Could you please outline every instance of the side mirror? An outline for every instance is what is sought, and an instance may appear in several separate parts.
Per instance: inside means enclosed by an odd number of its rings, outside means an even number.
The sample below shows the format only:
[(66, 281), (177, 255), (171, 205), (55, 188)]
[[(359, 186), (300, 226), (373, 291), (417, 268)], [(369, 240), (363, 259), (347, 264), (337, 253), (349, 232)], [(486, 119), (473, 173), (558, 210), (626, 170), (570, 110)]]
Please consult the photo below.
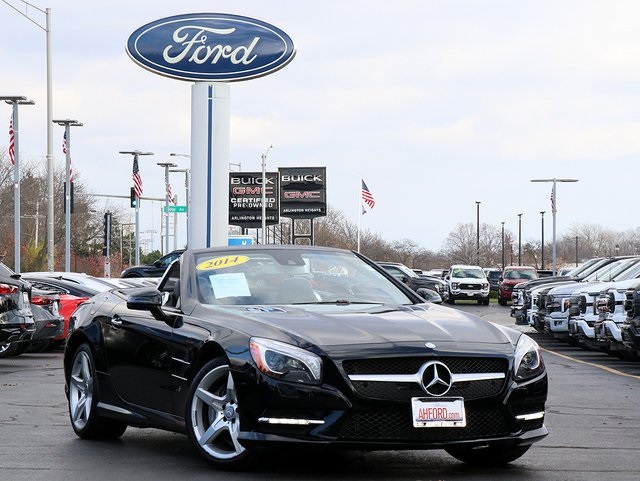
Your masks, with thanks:
[(435, 291), (425, 288), (420, 288), (416, 290), (417, 294), (428, 302), (436, 303), (441, 304), (442, 300), (441, 296)]
[(401, 281), (406, 284), (407, 284), (409, 279), (408, 278), (407, 276), (402, 276)]
[(155, 288), (150, 288), (141, 288), (129, 291), (129, 295), (127, 299), (127, 308), (133, 310), (151, 310), (154, 308), (159, 308), (162, 304), (162, 293)]

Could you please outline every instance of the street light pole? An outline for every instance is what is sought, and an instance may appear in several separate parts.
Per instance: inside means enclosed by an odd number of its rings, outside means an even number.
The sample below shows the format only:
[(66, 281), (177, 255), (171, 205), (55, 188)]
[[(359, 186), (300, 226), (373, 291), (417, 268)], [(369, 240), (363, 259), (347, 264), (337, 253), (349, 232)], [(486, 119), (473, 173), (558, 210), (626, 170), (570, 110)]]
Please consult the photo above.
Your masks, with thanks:
[(523, 214), (521, 213), (519, 214), (518, 215), (518, 264), (520, 267), (521, 263), (521, 218)]
[[(51, 20), (51, 8), (42, 9), (24, 0), (19, 0), (24, 4), (25, 8), (24, 12), (8, 2), (4, 2), (22, 16), (26, 18), (46, 33), (46, 80), (47, 102), (47, 213), (46, 217), (47, 227), (47, 257), (48, 271), (54, 271), (54, 169), (55, 167), (53, 155), (53, 125), (52, 121), (53, 109), (52, 77)], [(45, 22), (35, 20), (30, 14), (29, 8), (34, 9), (45, 15)]]
[(556, 248), (557, 244), (556, 239), (556, 205), (557, 201), (556, 188), (556, 182), (572, 182), (578, 182), (578, 179), (559, 178), (552, 178), (550, 179), (532, 179), (531, 182), (543, 182), (552, 183), (551, 203), (553, 220), (553, 231), (552, 252), (553, 274), (555, 277), (556, 273)]
[[(140, 242), (139, 235), (140, 224), (139, 220), (140, 200), (140, 196), (136, 193), (135, 220), (135, 264), (138, 265), (140, 264), (140, 251), (139, 246)], [(142, 152), (138, 150), (133, 151), (120, 151), (119, 154), (129, 154), (134, 156), (134, 163), (137, 164), (139, 156), (144, 155), (154, 155), (150, 152)]]
[(163, 163), (157, 163), (157, 165), (163, 167), (165, 171), (165, 210), (164, 214), (165, 226), (165, 250), (163, 254), (165, 255), (169, 253), (169, 207), (171, 200), (169, 194), (169, 168), (173, 167), (177, 167), (177, 164), (165, 162)]
[(540, 211), (541, 215), (541, 269), (544, 270), (544, 217), (545, 211)]
[(480, 201), (476, 201), (477, 212), (476, 227), (476, 252), (477, 264), (480, 265), (480, 210), (480, 206), (481, 202)]
[(71, 214), (71, 157), (71, 126), (83, 126), (83, 124), (76, 120), (65, 119), (63, 120), (53, 120), (52, 122), (65, 127), (65, 136), (66, 142), (64, 147), (65, 151), (66, 159), (65, 188), (65, 271), (70, 273), (70, 262)]
[(504, 229), (505, 221), (503, 221), (501, 222), (502, 228), (502, 239), (501, 243), (502, 251), (502, 262), (501, 266), (504, 271), (505, 264), (505, 260), (504, 241)]
[(186, 248), (189, 248), (189, 224), (190, 220), (189, 216), (190, 206), (190, 169), (170, 169), (169, 172), (184, 173), (185, 175), (185, 199), (186, 209), (187, 209), (185, 218), (186, 222), (187, 233), (186, 238)]
[[(185, 220), (186, 220), (186, 248), (190, 248), (190, 224), (191, 208), (190, 185), (190, 181), (191, 169), (187, 168), (183, 169), (173, 169), (169, 172), (185, 172), (185, 200), (186, 208), (187, 208)], [(174, 153), (170, 153), (169, 156), (178, 156), (182, 157), (191, 158), (191, 154)]]
[(19, 138), (19, 124), (18, 105), (32, 105), (35, 103), (23, 96), (0, 96), (0, 100), (4, 100), (8, 104), (12, 106), (11, 126), (13, 130), (13, 147), (14, 155), (12, 159), (14, 163), (14, 272), (20, 273), (21, 241), (20, 221), (21, 217), (20, 204), (21, 200), (20, 185), (20, 161)]
[(261, 240), (263, 245), (266, 244), (266, 160), (269, 150), (274, 147), (270, 144), (266, 151), (261, 155), (262, 165), (262, 182), (261, 191), (262, 197), (261, 201), (262, 205), (262, 231)]

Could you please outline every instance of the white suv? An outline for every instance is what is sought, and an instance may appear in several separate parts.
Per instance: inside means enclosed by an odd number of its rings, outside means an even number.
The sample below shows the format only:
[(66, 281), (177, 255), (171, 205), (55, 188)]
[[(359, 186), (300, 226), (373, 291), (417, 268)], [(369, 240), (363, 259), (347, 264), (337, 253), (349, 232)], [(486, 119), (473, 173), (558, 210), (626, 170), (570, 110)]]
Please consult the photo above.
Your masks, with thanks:
[(449, 296), (448, 303), (454, 304), (456, 299), (469, 300), (477, 300), (478, 304), (489, 305), (489, 294), (490, 286), (482, 267), (470, 265), (452, 265), (445, 277), (448, 286)]

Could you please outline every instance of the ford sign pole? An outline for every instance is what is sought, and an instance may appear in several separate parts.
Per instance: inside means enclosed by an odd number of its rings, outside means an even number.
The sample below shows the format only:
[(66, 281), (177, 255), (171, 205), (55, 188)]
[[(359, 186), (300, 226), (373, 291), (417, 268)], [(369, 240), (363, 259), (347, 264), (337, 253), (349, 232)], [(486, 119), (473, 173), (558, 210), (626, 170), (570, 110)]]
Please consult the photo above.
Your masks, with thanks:
[(163, 18), (144, 25), (132, 33), (127, 41), (126, 50), (131, 59), (142, 67), (157, 74), (181, 80), (195, 82), (192, 86), (191, 107), (191, 208), (190, 217), (199, 221), (189, 223), (189, 243), (191, 248), (227, 245), (229, 222), (228, 176), (230, 132), (230, 82), (259, 78), (279, 70), (291, 62), (296, 53), (293, 41), (284, 31), (263, 21), (247, 17), (217, 13), (194, 13)]
[(556, 268), (556, 206), (557, 202), (556, 189), (556, 182), (578, 182), (578, 179), (563, 179), (553, 178), (551, 179), (532, 179), (531, 182), (548, 182), (552, 183), (552, 191), (551, 198), (552, 208), (553, 228), (552, 253), (553, 275), (555, 276), (557, 271)]

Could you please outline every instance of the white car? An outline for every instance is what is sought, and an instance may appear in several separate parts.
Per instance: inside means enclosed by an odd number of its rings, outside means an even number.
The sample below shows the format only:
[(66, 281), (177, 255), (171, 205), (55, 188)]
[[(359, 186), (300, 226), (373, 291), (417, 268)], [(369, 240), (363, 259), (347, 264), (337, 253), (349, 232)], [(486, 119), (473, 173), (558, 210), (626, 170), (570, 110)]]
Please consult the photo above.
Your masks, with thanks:
[(448, 286), (449, 296), (447, 303), (454, 304), (456, 300), (477, 300), (478, 304), (489, 305), (489, 292), (490, 288), (488, 280), (483, 269), (479, 266), (458, 264), (451, 266), (445, 278)]

